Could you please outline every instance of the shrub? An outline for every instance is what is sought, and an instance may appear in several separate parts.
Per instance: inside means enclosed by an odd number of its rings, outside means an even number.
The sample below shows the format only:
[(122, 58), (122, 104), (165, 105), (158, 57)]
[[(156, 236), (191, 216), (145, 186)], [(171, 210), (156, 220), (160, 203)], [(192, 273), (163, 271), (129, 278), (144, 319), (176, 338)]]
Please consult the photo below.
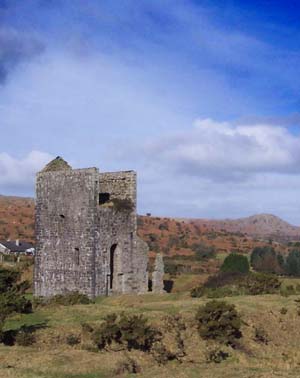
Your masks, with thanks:
[(4, 293), (12, 289), (13, 289), (20, 277), (20, 272), (13, 270), (4, 269), (0, 269), (0, 293)]
[(128, 357), (124, 360), (119, 362), (117, 365), (115, 372), (116, 375), (129, 374), (136, 374), (141, 372), (142, 370), (137, 361), (132, 358)]
[(246, 276), (244, 281), (239, 285), (245, 289), (246, 294), (253, 295), (270, 294), (274, 294), (279, 292), (281, 285), (280, 280), (275, 276), (270, 274), (256, 273), (251, 273)]
[(6, 318), (15, 312), (24, 313), (28, 313), (32, 311), (32, 307), (31, 302), (26, 299), (23, 295), (25, 291), (28, 287), (28, 283), (26, 281), (19, 283), (18, 282), (20, 278), (20, 272), (11, 270), (4, 269), (0, 269), (0, 341), (3, 341), (5, 338), (4, 332), (2, 331)]
[(269, 342), (269, 338), (266, 332), (262, 327), (257, 327), (259, 328), (255, 328), (255, 331), (254, 340), (259, 343), (266, 344), (266, 346)]
[(282, 255), (276, 253), (273, 247), (269, 246), (265, 246), (263, 247), (258, 247), (254, 248), (251, 254), (250, 261), (251, 265), (254, 270), (261, 272), (270, 273), (274, 273), (279, 274), (284, 272), (284, 260)]
[(237, 288), (226, 286), (218, 288), (208, 288), (204, 286), (200, 286), (193, 288), (191, 291), (191, 296), (194, 297), (200, 297), (205, 296), (208, 298), (220, 298), (229, 297), (241, 294)]
[(167, 348), (163, 343), (159, 342), (155, 342), (152, 347), (151, 349), (151, 353), (155, 361), (160, 365), (164, 365), (169, 361), (175, 360), (176, 359), (176, 355)]
[(127, 315), (123, 313), (118, 316), (114, 313), (107, 316), (102, 324), (92, 334), (92, 339), (99, 349), (107, 348), (114, 342), (125, 347), (127, 350), (136, 349), (144, 351), (149, 351), (156, 340), (159, 332), (147, 324), (147, 319), (142, 315)]
[(200, 285), (200, 286), (195, 287), (191, 289), (190, 293), (191, 297), (197, 298), (201, 297), (205, 295), (205, 287)]
[(248, 273), (249, 271), (249, 263), (247, 257), (239, 254), (232, 253), (226, 257), (220, 269), (222, 272), (239, 273)]
[(233, 272), (220, 272), (215, 275), (210, 276), (204, 284), (205, 289), (206, 288), (210, 288), (214, 289), (227, 286), (230, 285), (237, 285), (237, 284), (245, 279), (245, 275), (237, 272), (231, 273)]
[(234, 305), (230, 305), (223, 301), (215, 301), (215, 300), (207, 303), (199, 308), (196, 315), (196, 319), (200, 336), (206, 340), (214, 340), (224, 344), (234, 347), (237, 345), (237, 339), (241, 338), (242, 334), (240, 330), (242, 322), (240, 317), (236, 310)]
[(205, 295), (210, 298), (218, 298), (226, 296), (243, 295), (250, 295), (271, 294), (278, 293), (282, 284), (277, 277), (269, 274), (255, 273), (250, 272), (248, 274), (221, 272), (219, 274), (209, 277), (207, 281), (201, 286), (191, 289), (191, 297), (201, 297)]
[(229, 353), (226, 352), (218, 348), (213, 348), (215, 349), (208, 350), (206, 354), (206, 361), (209, 362), (220, 363), (225, 360), (229, 357)]
[(66, 339), (66, 343), (70, 346), (73, 346), (79, 344), (81, 341), (80, 336), (72, 334), (68, 335)]

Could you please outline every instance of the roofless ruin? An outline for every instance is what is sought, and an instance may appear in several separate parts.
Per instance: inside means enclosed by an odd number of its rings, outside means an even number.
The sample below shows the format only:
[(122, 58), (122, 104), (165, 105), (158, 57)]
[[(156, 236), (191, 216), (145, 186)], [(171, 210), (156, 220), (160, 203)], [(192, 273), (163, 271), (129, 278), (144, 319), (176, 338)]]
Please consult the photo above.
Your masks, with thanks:
[(52, 161), (37, 175), (36, 190), (36, 225), (37, 247), (35, 261), (35, 269), (34, 288), (36, 296), (49, 296), (74, 291), (78, 291), (87, 295), (92, 298), (96, 296), (127, 293), (143, 293), (148, 291), (148, 275), (147, 271), (148, 247), (137, 235), (136, 192), (136, 175), (135, 171), (109, 172), (101, 173), (97, 168), (73, 169), (62, 158), (58, 157)]

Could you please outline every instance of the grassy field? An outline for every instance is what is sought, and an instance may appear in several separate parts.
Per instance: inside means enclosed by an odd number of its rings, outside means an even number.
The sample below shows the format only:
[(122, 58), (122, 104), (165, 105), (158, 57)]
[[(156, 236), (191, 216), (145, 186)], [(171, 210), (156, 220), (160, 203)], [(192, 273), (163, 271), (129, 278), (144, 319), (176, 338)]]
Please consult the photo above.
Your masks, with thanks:
[[(208, 300), (206, 299), (191, 298), (188, 291), (162, 295), (118, 296), (107, 298), (98, 298), (95, 304), (68, 306), (49, 306), (37, 309), (34, 313), (26, 315), (16, 315), (6, 323), (6, 329), (17, 329), (24, 325), (36, 327), (36, 344), (27, 347), (15, 346), (0, 346), (0, 378), (105, 378), (117, 376), (116, 365), (132, 356), (141, 368), (141, 372), (136, 374), (123, 374), (124, 377), (196, 378), (201, 377), (213, 378), (256, 377), (262, 378), (281, 377), (300, 377), (300, 313), (298, 307), (297, 296), (284, 297), (279, 295), (245, 296), (225, 298), (227, 302), (235, 304), (243, 319), (241, 346), (236, 350), (226, 347), (231, 356), (220, 364), (208, 363), (205, 356), (211, 345), (199, 337), (194, 318), (197, 308)], [(155, 327), (161, 327), (167, 315), (180, 314), (187, 327), (184, 333), (185, 355), (181, 362), (175, 361), (169, 362), (165, 365), (158, 365), (149, 353), (134, 351), (96, 352), (82, 333), (81, 323), (97, 324), (109, 313), (122, 312), (144, 314)], [(269, 340), (267, 344), (257, 342), (254, 337), (256, 328), (263, 328)], [(74, 346), (69, 346), (66, 341), (69, 335), (81, 336), (81, 342)], [(182, 285), (186, 285), (188, 280), (182, 276)], [(172, 349), (172, 337), (167, 342)], [(282, 308), (286, 308), (287, 313), (283, 314)]]

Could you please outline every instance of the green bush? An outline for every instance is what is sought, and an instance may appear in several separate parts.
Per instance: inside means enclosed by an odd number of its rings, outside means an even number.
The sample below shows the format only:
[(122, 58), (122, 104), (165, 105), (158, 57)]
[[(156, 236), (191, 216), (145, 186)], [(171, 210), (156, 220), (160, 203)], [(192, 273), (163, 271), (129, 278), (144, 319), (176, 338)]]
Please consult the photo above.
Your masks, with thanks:
[(20, 277), (20, 272), (15, 270), (11, 270), (0, 268), (0, 293), (4, 293), (14, 288), (16, 284)]
[(236, 310), (234, 305), (228, 304), (223, 301), (217, 301), (213, 300), (200, 307), (197, 312), (196, 318), (199, 334), (204, 340), (214, 340), (223, 344), (235, 347), (237, 346), (237, 340), (243, 336), (240, 329), (242, 322), (240, 316)]
[(232, 253), (226, 257), (220, 269), (222, 272), (239, 273), (248, 273), (250, 268), (248, 260), (246, 256), (241, 255), (233, 253)]
[(23, 294), (28, 287), (28, 282), (19, 282), (20, 278), (20, 272), (17, 271), (4, 269), (0, 268), (0, 343), (5, 339), (5, 335), (3, 331), (3, 327), (6, 319), (12, 314), (16, 312), (23, 313), (28, 313), (32, 311), (32, 306), (31, 302), (26, 299)]
[(251, 273), (246, 276), (244, 282), (241, 282), (240, 287), (244, 289), (246, 294), (253, 295), (272, 294), (279, 293), (281, 285), (280, 280), (275, 275), (259, 273)]
[(221, 272), (216, 275), (209, 277), (207, 281), (202, 285), (196, 287), (191, 290), (191, 297), (199, 297), (206, 296), (210, 298), (219, 298), (227, 296), (244, 295), (251, 295), (272, 294), (280, 292), (281, 283), (276, 275), (249, 272), (248, 274)]
[(149, 351), (159, 335), (158, 331), (151, 327), (148, 323), (147, 319), (142, 315), (127, 315), (123, 313), (118, 316), (118, 315), (114, 313), (107, 316), (104, 321), (92, 334), (92, 339), (99, 349), (108, 348), (114, 342), (125, 347), (127, 350), (136, 349), (144, 351)]

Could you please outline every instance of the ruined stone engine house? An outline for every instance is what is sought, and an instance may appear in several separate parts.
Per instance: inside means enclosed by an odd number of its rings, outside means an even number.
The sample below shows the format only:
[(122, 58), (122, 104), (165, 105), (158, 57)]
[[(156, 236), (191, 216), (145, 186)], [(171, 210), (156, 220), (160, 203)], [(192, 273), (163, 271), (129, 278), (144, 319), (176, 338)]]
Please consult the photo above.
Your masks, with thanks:
[(136, 191), (136, 172), (128, 171), (108, 173), (100, 173), (97, 168), (79, 169), (72, 169), (62, 158), (58, 157), (51, 162), (37, 175), (36, 190), (36, 229), (37, 245), (35, 261), (34, 290), (36, 296), (51, 296), (68, 292), (78, 291), (87, 295), (92, 298), (96, 296), (127, 293), (142, 293), (148, 291), (148, 276), (147, 272), (148, 250), (147, 244), (137, 236)]

